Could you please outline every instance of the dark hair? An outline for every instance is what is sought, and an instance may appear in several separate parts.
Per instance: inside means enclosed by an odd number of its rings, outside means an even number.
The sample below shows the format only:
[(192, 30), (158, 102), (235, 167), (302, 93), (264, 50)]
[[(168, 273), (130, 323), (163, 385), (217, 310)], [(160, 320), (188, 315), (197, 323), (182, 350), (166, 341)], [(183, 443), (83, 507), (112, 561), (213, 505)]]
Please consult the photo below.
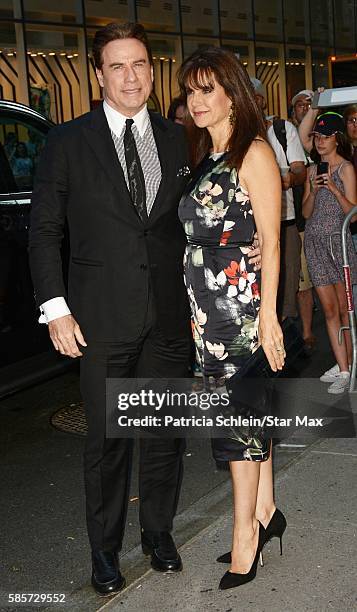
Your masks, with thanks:
[(143, 26), (139, 23), (129, 22), (122, 24), (112, 22), (98, 30), (95, 35), (92, 49), (95, 65), (97, 69), (101, 69), (103, 64), (102, 51), (107, 44), (115, 40), (132, 39), (137, 39), (143, 44), (147, 52), (150, 64), (153, 64), (152, 54), (147, 35)]
[(353, 104), (348, 106), (347, 106), (344, 111), (343, 114), (344, 121), (346, 122), (349, 117), (353, 114), (356, 114), (357, 112), (357, 104)]
[[(347, 137), (345, 133), (338, 132), (335, 134), (337, 143), (336, 153), (348, 161), (352, 161), (351, 146)], [(315, 136), (313, 136), (313, 147), (310, 153), (310, 156), (314, 163), (318, 163), (321, 161), (321, 157), (317, 151), (315, 144)]]
[[(203, 89), (212, 83), (212, 75), (224, 89), (227, 96), (232, 102), (234, 118), (231, 135), (227, 144), (228, 153), (227, 162), (229, 166), (239, 168), (253, 140), (258, 136), (266, 140), (266, 128), (262, 112), (257, 104), (253, 86), (244, 66), (230, 50), (212, 46), (198, 50), (185, 60), (178, 72), (178, 81), (180, 88), (181, 94), (186, 104), (188, 87)], [(192, 160), (194, 166), (199, 163), (212, 146), (211, 138), (207, 128), (197, 128), (189, 116), (187, 123)]]
[(180, 97), (176, 97), (171, 100), (171, 101), (167, 114), (167, 118), (174, 122), (175, 121), (177, 108), (181, 106), (186, 106), (186, 100)]
[(26, 143), (22, 141), (18, 141), (16, 145), (15, 153), (15, 157), (18, 157), (19, 155), (19, 147), (23, 147), (26, 154), (28, 157), (28, 151)]

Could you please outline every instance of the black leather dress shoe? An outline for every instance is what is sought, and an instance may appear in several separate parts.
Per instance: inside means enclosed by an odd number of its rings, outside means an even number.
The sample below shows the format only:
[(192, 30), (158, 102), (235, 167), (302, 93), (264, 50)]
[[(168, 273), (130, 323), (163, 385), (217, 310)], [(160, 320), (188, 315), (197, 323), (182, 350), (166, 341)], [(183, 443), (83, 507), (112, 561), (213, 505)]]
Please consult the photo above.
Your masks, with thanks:
[(164, 532), (142, 531), (142, 550), (145, 555), (151, 555), (151, 565), (155, 570), (167, 573), (181, 571), (182, 569), (182, 561), (180, 556), (177, 551), (176, 547), (170, 533), (168, 532)]
[(125, 585), (125, 579), (121, 574), (119, 568), (117, 554), (109, 551), (92, 551), (92, 585), (97, 594), (103, 597), (112, 595), (122, 590)]

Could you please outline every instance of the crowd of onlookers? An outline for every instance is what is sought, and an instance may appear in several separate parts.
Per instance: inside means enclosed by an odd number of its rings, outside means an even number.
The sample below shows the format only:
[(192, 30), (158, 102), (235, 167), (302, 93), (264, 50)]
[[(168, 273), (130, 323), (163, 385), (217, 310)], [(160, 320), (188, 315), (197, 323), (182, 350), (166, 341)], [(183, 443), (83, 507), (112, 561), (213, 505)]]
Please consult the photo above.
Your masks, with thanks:
[[(265, 118), (268, 140), (274, 151), (280, 170), (282, 186), (281, 255), (281, 270), (277, 305), (280, 319), (299, 316), (307, 353), (315, 350), (316, 338), (313, 332), (313, 313), (318, 303), (324, 314), (332, 350), (336, 359), (336, 364), (321, 375), (320, 381), (331, 383), (327, 391), (334, 394), (342, 393), (348, 387), (352, 358), (351, 334), (345, 330), (342, 345), (337, 341), (340, 327), (349, 325), (343, 273), (342, 244), (342, 225), (345, 217), (353, 205), (357, 204), (356, 180), (357, 164), (357, 104), (346, 107), (342, 115), (333, 110), (329, 112), (312, 108), (313, 91), (306, 89), (298, 92), (291, 100), (290, 116), (288, 120), (266, 115), (267, 97), (265, 85), (259, 79), (251, 78), (257, 102)], [(347, 243), (352, 282), (357, 285), (357, 221), (350, 224), (351, 234), (347, 236)], [(179, 98), (175, 98), (169, 107), (168, 118), (184, 125), (186, 111), (184, 102)]]

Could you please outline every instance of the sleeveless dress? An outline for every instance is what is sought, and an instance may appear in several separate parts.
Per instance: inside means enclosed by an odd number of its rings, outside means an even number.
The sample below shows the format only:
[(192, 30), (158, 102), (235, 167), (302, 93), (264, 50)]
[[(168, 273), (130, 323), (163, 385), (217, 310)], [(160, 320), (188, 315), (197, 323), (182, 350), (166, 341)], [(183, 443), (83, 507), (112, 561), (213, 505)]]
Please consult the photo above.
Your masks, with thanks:
[[(183, 225), (188, 243), (184, 254), (184, 276), (192, 314), (192, 330), (197, 354), (208, 388), (212, 389), (212, 381), (218, 387), (239, 370), (258, 345), (258, 317), (260, 302), (260, 272), (255, 272), (247, 256), (252, 244), (255, 228), (253, 213), (248, 193), (240, 185), (237, 170), (228, 166), (225, 153), (205, 157), (189, 182), (179, 204), (179, 217)], [(235, 430), (234, 440), (216, 439), (212, 441), (213, 453), (217, 461), (242, 460), (266, 460), (269, 455), (268, 444), (261, 433), (255, 434)]]
[[(336, 198), (325, 186), (318, 190), (315, 199), (313, 213), (306, 221), (304, 239), (304, 247), (310, 278), (315, 287), (344, 282), (341, 232), (345, 214)], [(351, 233), (347, 231), (347, 245), (352, 284), (357, 284), (357, 257), (353, 245)], [(344, 186), (339, 172), (346, 162), (342, 162), (336, 170), (332, 173), (331, 178), (339, 190), (344, 194)]]

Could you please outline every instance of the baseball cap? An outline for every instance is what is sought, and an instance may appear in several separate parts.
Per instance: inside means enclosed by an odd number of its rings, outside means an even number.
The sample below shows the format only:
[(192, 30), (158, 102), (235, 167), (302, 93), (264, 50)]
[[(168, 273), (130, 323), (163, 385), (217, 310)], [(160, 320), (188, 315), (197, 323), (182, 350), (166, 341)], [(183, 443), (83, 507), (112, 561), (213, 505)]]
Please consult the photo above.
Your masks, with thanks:
[(333, 112), (327, 112), (317, 117), (312, 133), (312, 134), (317, 133), (322, 134), (326, 136), (330, 136), (338, 132), (343, 133), (344, 131), (344, 123), (343, 118), (340, 114)]
[(293, 107), (299, 99), (304, 98), (311, 100), (313, 99), (314, 93), (312, 90), (304, 89), (306, 90), (302, 90), (299, 92), (293, 97), (291, 103)]
[(266, 97), (266, 86), (258, 79), (254, 77), (250, 77), (250, 79), (255, 91), (255, 93), (261, 96), (265, 99)]

